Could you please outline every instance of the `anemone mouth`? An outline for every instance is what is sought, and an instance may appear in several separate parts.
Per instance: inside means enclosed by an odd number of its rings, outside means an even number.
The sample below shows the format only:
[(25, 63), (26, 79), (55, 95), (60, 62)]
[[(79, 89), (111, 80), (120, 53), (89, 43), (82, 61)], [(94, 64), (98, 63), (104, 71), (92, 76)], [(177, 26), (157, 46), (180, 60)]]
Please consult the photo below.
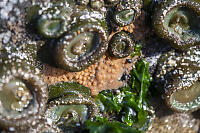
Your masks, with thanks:
[(37, 112), (39, 109), (39, 105), (35, 90), (38, 89), (33, 81), (29, 79), (27, 80), (17, 76), (18, 77), (13, 77), (10, 79), (5, 83), (3, 83), (3, 85), (1, 88), (0, 95), (1, 107), (0, 112), (1, 116), (5, 117), (9, 116), (9, 118), (13, 118), (17, 119), (27, 115), (32, 113), (37, 113)]
[(48, 33), (52, 32), (55, 33), (60, 31), (62, 27), (62, 21), (60, 20), (52, 20), (52, 21), (48, 23), (45, 25), (44, 24), (44, 28), (46, 28)]
[(36, 119), (36, 117), (33, 119), (31, 119), (32, 117), (33, 116), (37, 114), (39, 115), (44, 112), (45, 108), (45, 104), (47, 101), (47, 91), (44, 83), (43, 83), (41, 78), (37, 75), (30, 73), (29, 71), (27, 72), (21, 69), (17, 69), (13, 67), (9, 75), (3, 75), (4, 77), (0, 82), (0, 119), (6, 121), (6, 123), (11, 123), (9, 124), (13, 125), (12, 122), (17, 121), (14, 124), (23, 125), (29, 124), (27, 122), (27, 118), (31, 118), (30, 119), (29, 121)]
[[(200, 29), (199, 31), (200, 25), (199, 26), (200, 20), (197, 13), (192, 9), (188, 7), (175, 7), (175, 8), (171, 10), (167, 13), (164, 22), (165, 20), (165, 25), (167, 29), (172, 33), (170, 34), (175, 34), (180, 40), (185, 41), (189, 39), (200, 37)], [(192, 21), (195, 20), (197, 21)]]
[(8, 115), (13, 117), (19, 115), (24, 109), (28, 108), (29, 104), (31, 104), (31, 103), (33, 99), (33, 95), (31, 91), (31, 89), (29, 89), (30, 85), (24, 81), (20, 79), (16, 78), (17, 79), (13, 79), (3, 85), (3, 89), (0, 92), (0, 99), (2, 107), (1, 108), (1, 114), (6, 116)]
[(83, 60), (84, 60), (85, 56), (86, 57), (92, 56), (91, 55), (97, 46), (98, 48), (101, 42), (99, 34), (95, 32), (91, 33), (93, 32), (83, 32), (85, 33), (81, 33), (75, 37), (75, 38), (70, 41), (69, 45), (64, 47), (64, 51), (66, 56), (67, 54), (66, 58), (75, 59), (78, 61), (76, 62)]
[(184, 89), (176, 91), (170, 95), (170, 103), (169, 103), (173, 109), (180, 111), (188, 111), (195, 110), (199, 108), (200, 108), (200, 81), (196, 81), (198, 82), (195, 82), (192, 86), (187, 89)]

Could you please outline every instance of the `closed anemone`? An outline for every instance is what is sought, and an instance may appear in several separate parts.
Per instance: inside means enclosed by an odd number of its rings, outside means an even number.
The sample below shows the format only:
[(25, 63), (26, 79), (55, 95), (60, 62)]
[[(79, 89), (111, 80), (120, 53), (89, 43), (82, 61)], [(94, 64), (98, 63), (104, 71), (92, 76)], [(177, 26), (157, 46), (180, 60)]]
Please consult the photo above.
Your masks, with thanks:
[(17, 56), (15, 53), (10, 54), (2, 52), (1, 50), (1, 54), (0, 73), (0, 126), (7, 130), (11, 127), (15, 128), (17, 131), (24, 130), (34, 121), (35, 122), (39, 121), (39, 117), (43, 114), (45, 109), (45, 105), (47, 101), (48, 96), (47, 93), (47, 88), (45, 84), (42, 79), (38, 69), (31, 65), (31, 62), (30, 62), (21, 56), (22, 57)]
[(171, 51), (162, 55), (159, 61), (155, 75), (155, 80), (157, 84), (157, 88), (163, 88), (164, 92), (165, 99), (167, 104), (171, 109), (176, 111), (179, 112), (191, 112), (196, 110), (200, 108), (200, 80), (199, 82), (200, 76), (200, 56), (199, 47), (190, 47), (187, 52), (183, 52)]
[(66, 31), (67, 33), (67, 27), (70, 23), (71, 17), (70, 17), (73, 11), (73, 4), (70, 4), (66, 2), (61, 3), (57, 2), (58, 3), (52, 3), (51, 6), (46, 9), (41, 8), (38, 12), (42, 12), (41, 13), (37, 21), (37, 26), (38, 32), (42, 35), (47, 38), (57, 38), (64, 34)]
[(56, 46), (56, 50), (55, 61), (57, 62), (58, 66), (66, 70), (71, 71), (80, 71), (86, 68), (90, 65), (98, 61), (98, 60), (105, 52), (107, 48), (107, 44), (106, 43), (107, 39), (107, 35), (105, 30), (100, 24), (96, 23), (89, 23), (87, 24), (83, 24), (83, 25), (79, 27), (75, 27), (75, 28), (79, 28), (74, 31), (72, 29), (72, 33), (67, 34), (58, 42)]
[(114, 35), (113, 36), (109, 44), (109, 49), (108, 47), (110, 55), (117, 58), (123, 58), (128, 56), (133, 52), (134, 46), (134, 42), (129, 34), (123, 31), (118, 33), (117, 33)]
[[(83, 105), (63, 105), (53, 106), (52, 104), (50, 105), (49, 106), (46, 115), (46, 117), (52, 120), (53, 124), (57, 125), (60, 129), (65, 130), (65, 131), (70, 129), (71, 128), (79, 127), (79, 126), (83, 125), (86, 120), (88, 117), (88, 110), (87, 106)], [(53, 114), (55, 115), (52, 115)]]
[[(142, 2), (141, 0), (130, 0), (128, 1), (121, 1), (116, 5), (113, 18), (115, 23), (119, 26), (125, 26), (130, 24), (136, 20), (139, 16), (141, 14)], [(113, 2), (115, 2), (114, 0)]]
[(135, 13), (135, 11), (131, 9), (127, 9), (127, 10), (120, 11), (115, 13), (114, 18), (115, 21), (118, 25), (123, 26), (127, 25), (133, 22)]
[(173, 47), (177, 49), (184, 49), (200, 43), (200, 20), (199, 15), (200, 7), (200, 3), (192, 0), (183, 0), (179, 1), (172, 0), (165, 2), (155, 11), (154, 20), (153, 22), (156, 33), (163, 38), (168, 40), (171, 41)]
[(77, 0), (77, 3), (81, 5), (88, 5), (88, 4), (90, 0)]
[[(166, 85), (166, 101), (170, 108), (173, 110), (180, 112), (190, 112), (196, 110), (200, 108), (200, 82), (198, 79), (200, 76), (198, 73), (200, 72), (199, 70), (197, 71), (191, 69), (193, 68), (187, 68), (187, 70), (177, 72), (175, 71), (171, 72), (174, 73), (166, 79), (167, 84)], [(181, 66), (182, 69), (184, 69), (184, 66)], [(191, 74), (188, 74), (189, 73)], [(174, 74), (176, 75), (173, 75)]]
[(50, 85), (49, 88), (50, 102), (49, 102), (45, 117), (52, 120), (52, 123), (64, 131), (73, 129), (76, 130), (78, 126), (79, 127), (83, 125), (87, 118), (88, 119), (93, 119), (94, 117), (99, 115), (99, 109), (95, 101), (90, 95), (90, 89), (79, 84), (75, 83), (70, 83), (64, 82), (62, 83), (57, 83), (54, 85)]
[[(1, 113), (8, 115), (11, 110), (12, 113), (11, 115), (15, 116), (22, 111), (23, 111), (23, 109), (27, 108), (33, 98), (30, 91), (27, 87), (26, 83), (21, 80), (17, 79), (13, 80), (12, 80), (4, 85), (3, 86), (3, 90), (5, 91), (0, 91), (0, 99), (2, 103), (3, 108)], [(10, 97), (9, 99), (7, 98)]]
[(96, 116), (94, 115), (98, 115), (99, 111), (99, 109), (95, 101), (90, 95), (90, 89), (81, 85), (77, 83), (72, 83), (65, 82), (61, 83), (57, 83), (53, 85), (50, 85), (49, 87), (50, 103), (52, 103), (52, 105), (85, 105), (90, 108), (89, 113), (90, 111), (90, 117), (88, 118), (92, 118)]

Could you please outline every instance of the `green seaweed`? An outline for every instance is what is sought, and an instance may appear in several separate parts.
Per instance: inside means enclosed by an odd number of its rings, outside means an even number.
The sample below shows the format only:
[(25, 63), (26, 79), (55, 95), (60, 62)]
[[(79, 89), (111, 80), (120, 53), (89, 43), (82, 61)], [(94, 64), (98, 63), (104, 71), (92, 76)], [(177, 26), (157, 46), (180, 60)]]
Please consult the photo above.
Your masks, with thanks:
[(139, 56), (140, 58), (141, 54), (142, 44), (140, 43), (136, 43), (134, 47), (134, 50), (131, 55), (132, 59), (134, 56)]
[(117, 121), (108, 121), (108, 119), (106, 118), (97, 117), (95, 122), (87, 121), (86, 124), (86, 131), (92, 133), (106, 133), (104, 132), (109, 133), (141, 133), (135, 129), (134, 129), (131, 127), (129, 127), (126, 125)]
[[(109, 91), (104, 91), (99, 94), (98, 95), (96, 100), (98, 101), (100, 108), (101, 106), (101, 111), (110, 114), (110, 113), (116, 115), (117, 117), (118, 122), (121, 122), (128, 127), (132, 127), (133, 129), (137, 129), (137, 131), (143, 131), (147, 129), (149, 124), (151, 120), (151, 114), (149, 111), (149, 107), (147, 97), (148, 87), (149, 89), (151, 78), (150, 80), (150, 76), (148, 72), (148, 63), (143, 60), (136, 64), (136, 69), (135, 69), (131, 72), (132, 78), (131, 77), (132, 82), (131, 85), (122, 88), (118, 91), (114, 93), (115, 92)], [(89, 126), (91, 125), (92, 126), (97, 125), (95, 126), (100, 126), (101, 125), (103, 129), (102, 128), (103, 131), (104, 127), (108, 126), (108, 127), (112, 125), (112, 121), (114, 120), (113, 124), (116, 122), (115, 118), (111, 118), (111, 121), (107, 122), (103, 124), (98, 122), (89, 122), (87, 126), (90, 128), (93, 128)], [(120, 133), (121, 128), (119, 125), (115, 127), (116, 131), (119, 130)], [(94, 129), (89, 129), (94, 132)], [(98, 128), (95, 131), (99, 132)], [(101, 120), (105, 119), (106, 118), (101, 118)], [(107, 124), (110, 123), (111, 125)]]

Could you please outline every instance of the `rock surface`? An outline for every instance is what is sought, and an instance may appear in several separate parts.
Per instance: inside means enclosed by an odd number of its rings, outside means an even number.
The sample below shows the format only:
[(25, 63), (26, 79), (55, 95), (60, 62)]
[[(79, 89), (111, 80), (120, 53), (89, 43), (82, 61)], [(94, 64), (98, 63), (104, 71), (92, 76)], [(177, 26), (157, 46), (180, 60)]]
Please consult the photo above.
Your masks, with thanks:
[[(18, 45), (29, 42), (33, 43), (37, 43), (41, 40), (36, 35), (32, 34), (26, 30), (25, 25), (25, 9), (30, 6), (33, 1), (29, 0), (1, 0), (0, 3), (0, 48), (11, 45)], [(199, 131), (200, 123), (200, 111), (195, 112), (191, 114), (180, 114), (174, 113), (167, 108), (163, 102), (163, 99), (159, 98), (154, 98), (151, 102), (154, 108), (156, 115), (152, 125), (147, 133), (196, 133)], [(150, 29), (145, 25), (146, 23), (144, 22), (145, 18), (141, 17), (135, 25), (135, 31), (133, 32), (137, 40), (142, 40), (145, 42), (145, 46), (143, 48), (143, 53), (145, 57), (150, 63), (151, 69), (150, 68), (152, 74), (155, 67), (158, 59), (161, 53), (170, 49), (171, 48), (163, 43), (158, 43)], [(103, 64), (106, 57), (104, 57), (99, 63), (99, 67), (95, 66), (95, 64), (89, 68), (85, 70), (93, 72), (92, 77), (97, 73), (94, 68), (102, 69), (106, 66)], [(46, 73), (46, 82), (50, 82), (47, 75), (52, 71), (56, 71), (53, 73), (66, 73), (66, 72), (55, 69), (45, 65), (44, 73)], [(107, 71), (111, 71), (112, 74), (112, 68), (116, 67), (114, 64), (113, 66), (107, 67), (103, 73), (107, 75)], [(87, 83), (92, 84), (101, 85), (102, 84), (94, 82), (94, 78), (89, 79), (93, 81)], [(116, 71), (124, 71), (124, 69), (122, 70), (118, 65)], [(116, 63), (120, 62), (124, 62), (124, 60), (116, 60)], [(76, 78), (80, 81), (78, 82), (83, 82), (80, 77)], [(106, 62), (110, 64), (112, 59), (111, 59)], [(106, 85), (112, 81), (110, 81), (104, 84)], [(147, 40), (147, 36), (151, 38)], [(95, 94), (98, 92), (94, 91), (93, 93)], [(84, 73), (81, 77), (84, 78)], [(110, 78), (114, 78), (111, 75)], [(73, 78), (76, 79), (75, 75)], [(96, 74), (95, 78), (97, 78)]]

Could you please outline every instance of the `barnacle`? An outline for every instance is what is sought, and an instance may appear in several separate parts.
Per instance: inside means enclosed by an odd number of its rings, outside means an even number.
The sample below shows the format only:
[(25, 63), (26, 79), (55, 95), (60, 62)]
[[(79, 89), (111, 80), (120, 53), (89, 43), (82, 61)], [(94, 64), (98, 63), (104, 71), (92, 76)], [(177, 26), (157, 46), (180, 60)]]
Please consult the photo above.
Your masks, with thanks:
[(52, 120), (53, 123), (62, 129), (66, 129), (82, 125), (85, 121), (85, 120), (89, 118), (91, 119), (96, 116), (99, 115), (99, 109), (93, 98), (90, 95), (90, 93), (89, 88), (87, 88), (76, 83), (57, 83), (57, 84), (49, 86), (49, 91), (50, 99), (51, 99), (47, 109), (46, 116), (47, 118)]
[(11, 127), (17, 130), (23, 130), (33, 123), (37, 123), (43, 113), (44, 113), (48, 96), (47, 93), (47, 89), (46, 85), (41, 77), (39, 70), (32, 65), (23, 53), (13, 53), (11, 49), (7, 47), (0, 52), (0, 103), (1, 101), (0, 108), (0, 126), (7, 130)]
[(107, 27), (105, 23), (104, 17), (101, 13), (96, 11), (92, 12), (83, 8), (85, 10), (84, 11), (80, 13), (81, 8), (76, 10), (80, 11), (78, 13), (74, 13), (73, 17), (77, 20), (77, 22), (73, 24), (71, 24), (70, 32), (66, 34), (63, 38), (61, 38), (55, 46), (55, 61), (58, 66), (66, 70), (71, 71), (80, 71), (84, 69), (90, 65), (93, 64), (98, 61), (100, 57), (104, 54), (107, 49)]
[(113, 36), (109, 44), (109, 51), (112, 57), (113, 56), (117, 58), (123, 58), (129, 56), (132, 52), (134, 47), (134, 43), (130, 35), (127, 33), (123, 31), (119, 32), (114, 35)]
[(165, 54), (160, 58), (159, 63), (157, 67), (157, 71), (155, 77), (159, 88), (164, 88), (165, 97), (166, 101), (170, 108), (171, 108), (176, 111), (184, 112), (197, 110), (200, 106), (200, 66), (200, 52), (199, 47), (191, 47), (187, 52), (179, 53), (173, 50), (168, 53)]
[(200, 2), (193, 0), (170, 0), (162, 3), (159, 8), (156, 9), (153, 21), (153, 23), (156, 33), (161, 37), (170, 41), (172, 46), (177, 49), (185, 49), (194, 45), (196, 45), (200, 44), (200, 24), (199, 26), (200, 20), (199, 16), (200, 14)]
[(117, 5), (115, 10), (116, 10), (113, 17), (114, 17), (114, 20), (117, 25), (121, 26), (125, 26), (130, 24), (141, 14), (142, 2), (141, 0), (126, 0), (124, 1), (120, 1), (119, 5), (118, 3)]

